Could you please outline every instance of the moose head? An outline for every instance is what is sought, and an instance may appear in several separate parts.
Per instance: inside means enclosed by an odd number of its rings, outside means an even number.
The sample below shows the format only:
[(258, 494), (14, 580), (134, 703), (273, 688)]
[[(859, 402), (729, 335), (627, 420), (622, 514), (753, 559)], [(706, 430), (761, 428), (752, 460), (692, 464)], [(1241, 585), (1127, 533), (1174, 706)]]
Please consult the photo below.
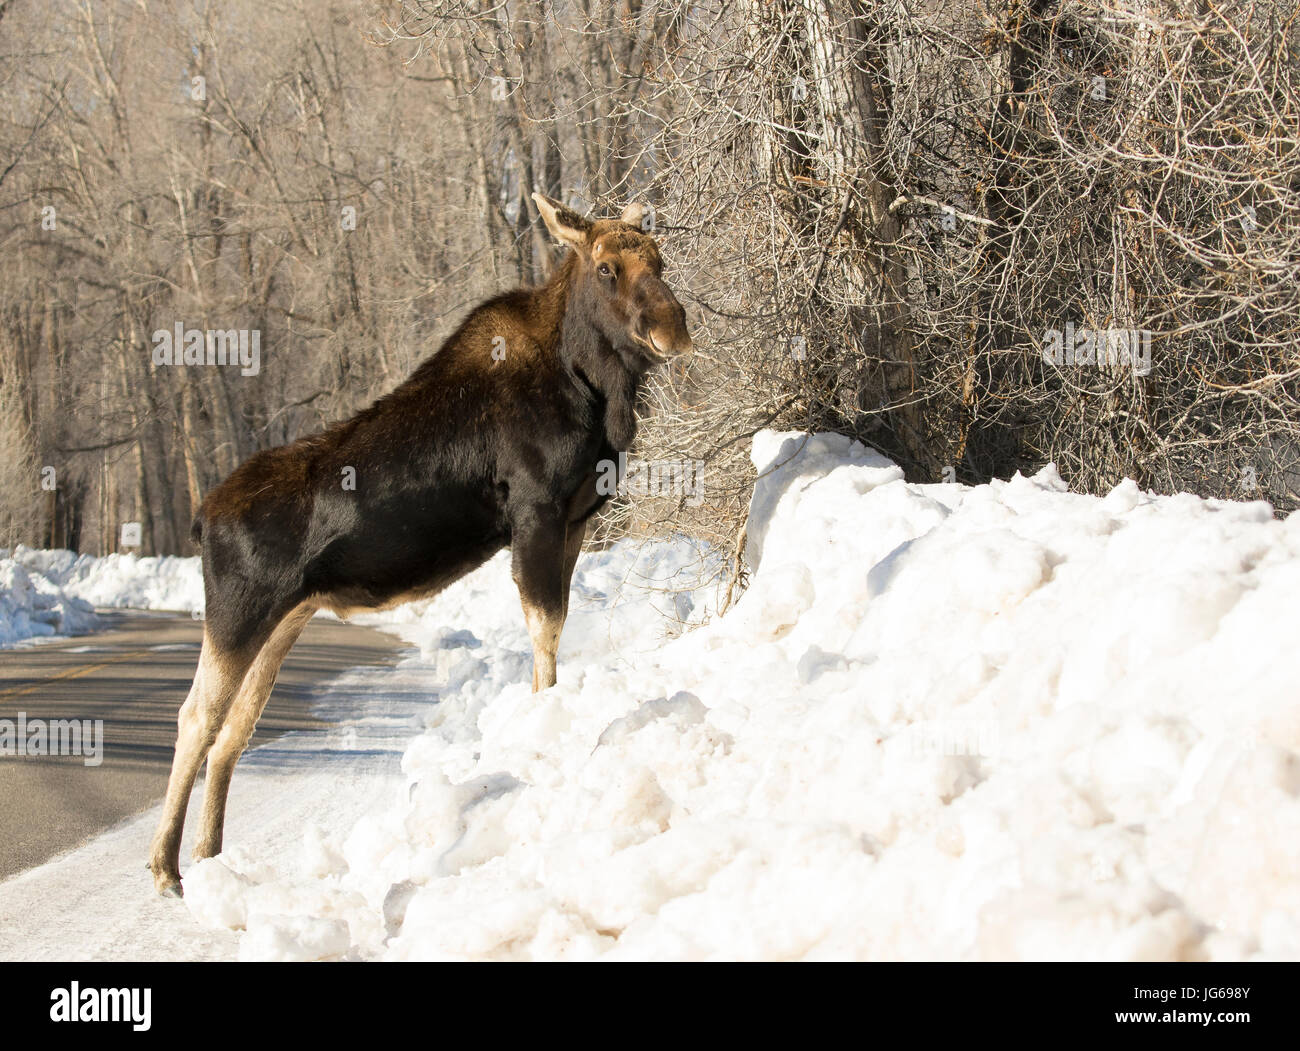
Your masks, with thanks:
[(532, 196), (550, 233), (560, 242), (574, 249), (574, 270), (571, 277), (576, 303), (588, 320), (620, 353), (638, 355), (648, 364), (658, 364), (691, 349), (692, 341), (686, 327), (684, 309), (662, 279), (662, 261), (656, 240), (641, 228), (646, 209), (637, 203), (628, 206), (619, 220), (589, 220), (541, 193)]

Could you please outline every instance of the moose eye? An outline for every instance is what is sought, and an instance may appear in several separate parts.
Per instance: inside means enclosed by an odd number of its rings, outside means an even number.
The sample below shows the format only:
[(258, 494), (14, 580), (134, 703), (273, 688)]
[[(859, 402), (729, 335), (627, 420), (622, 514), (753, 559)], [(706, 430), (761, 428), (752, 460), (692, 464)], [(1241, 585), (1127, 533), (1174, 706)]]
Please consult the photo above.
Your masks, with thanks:
[(600, 276), (605, 278), (609, 278), (613, 277), (613, 269), (608, 263), (602, 263), (597, 266), (597, 271)]

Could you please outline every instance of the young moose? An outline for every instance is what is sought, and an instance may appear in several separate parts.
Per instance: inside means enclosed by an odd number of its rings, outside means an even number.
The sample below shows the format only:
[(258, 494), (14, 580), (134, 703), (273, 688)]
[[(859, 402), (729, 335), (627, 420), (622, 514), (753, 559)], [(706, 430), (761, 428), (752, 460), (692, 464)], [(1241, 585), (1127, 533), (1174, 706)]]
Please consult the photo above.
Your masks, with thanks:
[(228, 784), (273, 686), (280, 664), (316, 608), (345, 613), (390, 607), (440, 590), (508, 546), (534, 655), (533, 691), (556, 682), (556, 649), (567, 611), (570, 582), (589, 518), (606, 499), (597, 490), (598, 465), (631, 446), (639, 386), (649, 368), (691, 348), (683, 308), (662, 280), (659, 247), (638, 225), (642, 210), (633, 204), (619, 221), (590, 221), (538, 193), (533, 198), (551, 234), (570, 248), (545, 286), (508, 292), (477, 307), (453, 335), (398, 388), (346, 422), (292, 444), (256, 454), (207, 495), (192, 532), (201, 543), (206, 597), (206, 630), (193, 687), (180, 710), (173, 767), (149, 865), (159, 893), (180, 895), (179, 852), (188, 798), (205, 757), (208, 773), (196, 859), (220, 853)]

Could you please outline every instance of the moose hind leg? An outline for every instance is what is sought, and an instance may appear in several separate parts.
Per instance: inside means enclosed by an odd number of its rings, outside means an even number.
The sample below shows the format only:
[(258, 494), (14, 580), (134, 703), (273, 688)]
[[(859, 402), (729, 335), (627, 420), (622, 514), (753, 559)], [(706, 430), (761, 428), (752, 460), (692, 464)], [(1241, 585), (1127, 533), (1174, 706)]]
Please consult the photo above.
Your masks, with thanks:
[(219, 649), (206, 631), (193, 685), (179, 713), (177, 742), (160, 822), (152, 844), (149, 865), (158, 893), (180, 897), (179, 852), (188, 802), (198, 771), (216, 738), (252, 658)]
[(233, 703), (230, 707), (208, 754), (205, 790), (200, 832), (193, 855), (196, 860), (216, 856), (222, 849), (224, 819), (229, 788), (235, 767), (253, 732), (270, 695), (283, 660), (312, 616), (314, 608), (305, 604), (294, 609), (281, 621), (261, 648), (245, 675)]

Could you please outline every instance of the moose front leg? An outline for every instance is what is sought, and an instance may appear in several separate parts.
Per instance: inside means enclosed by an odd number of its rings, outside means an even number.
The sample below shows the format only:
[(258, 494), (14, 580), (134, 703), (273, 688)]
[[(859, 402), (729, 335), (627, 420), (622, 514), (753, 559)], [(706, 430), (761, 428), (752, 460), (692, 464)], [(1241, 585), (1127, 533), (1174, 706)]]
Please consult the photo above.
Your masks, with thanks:
[(532, 690), (536, 693), (556, 684), (556, 654), (564, 619), (563, 597), (560, 585), (561, 561), (539, 543), (535, 546), (530, 545), (523, 567), (519, 555), (515, 557), (515, 577), (533, 650)]
[(533, 513), (514, 528), (512, 536), (512, 574), (518, 588), (534, 655), (532, 687), (535, 693), (554, 685), (556, 681), (556, 653), (565, 615), (567, 583), (566, 560), (566, 526), (562, 515), (551, 513)]

